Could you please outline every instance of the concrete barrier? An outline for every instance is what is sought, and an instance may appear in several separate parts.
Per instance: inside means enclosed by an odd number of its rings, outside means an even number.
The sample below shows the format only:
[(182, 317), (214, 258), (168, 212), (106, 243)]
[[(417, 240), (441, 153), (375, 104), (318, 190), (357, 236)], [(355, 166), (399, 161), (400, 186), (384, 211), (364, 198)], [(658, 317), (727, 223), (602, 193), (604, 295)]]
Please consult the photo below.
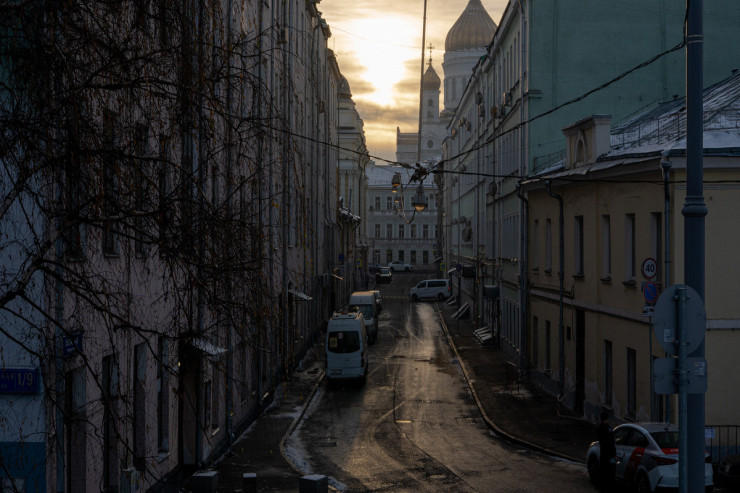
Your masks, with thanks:
[(299, 480), (299, 493), (328, 493), (328, 478), (323, 475), (314, 474), (301, 477)]
[(257, 477), (256, 473), (243, 473), (242, 478), (242, 489), (243, 493), (257, 493)]
[(218, 471), (207, 470), (209, 471), (200, 471), (193, 474), (191, 481), (192, 493), (216, 493), (218, 488), (218, 481), (219, 475)]

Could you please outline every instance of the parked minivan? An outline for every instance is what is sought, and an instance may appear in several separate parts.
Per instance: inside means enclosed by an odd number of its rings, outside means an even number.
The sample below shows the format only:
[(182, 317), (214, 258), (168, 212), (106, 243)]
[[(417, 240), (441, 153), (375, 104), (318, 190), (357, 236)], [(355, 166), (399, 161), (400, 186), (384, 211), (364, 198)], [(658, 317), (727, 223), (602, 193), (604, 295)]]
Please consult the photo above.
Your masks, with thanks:
[(362, 312), (348, 312), (346, 313), (335, 313), (327, 323), (325, 354), (325, 373), (329, 382), (347, 379), (358, 379), (364, 384), (368, 373), (367, 334)]
[(433, 298), (441, 301), (451, 297), (451, 292), (450, 281), (446, 279), (433, 279), (421, 281), (414, 287), (409, 290), (409, 297), (412, 301), (416, 301), (423, 299)]
[(376, 301), (376, 297), (373, 291), (359, 291), (351, 294), (349, 301), (349, 311), (360, 311), (363, 315), (364, 320), (370, 343), (374, 342), (377, 338), (378, 332), (378, 311)]

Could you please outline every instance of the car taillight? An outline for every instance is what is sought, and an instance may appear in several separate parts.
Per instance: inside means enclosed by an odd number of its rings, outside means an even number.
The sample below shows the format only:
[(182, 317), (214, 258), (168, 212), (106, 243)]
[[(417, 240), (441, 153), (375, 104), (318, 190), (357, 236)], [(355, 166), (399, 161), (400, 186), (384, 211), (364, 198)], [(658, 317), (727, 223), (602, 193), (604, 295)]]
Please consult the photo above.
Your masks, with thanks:
[(678, 462), (678, 460), (673, 458), (659, 456), (655, 456), (654, 459), (657, 465), (662, 466), (664, 466), (674, 464)]

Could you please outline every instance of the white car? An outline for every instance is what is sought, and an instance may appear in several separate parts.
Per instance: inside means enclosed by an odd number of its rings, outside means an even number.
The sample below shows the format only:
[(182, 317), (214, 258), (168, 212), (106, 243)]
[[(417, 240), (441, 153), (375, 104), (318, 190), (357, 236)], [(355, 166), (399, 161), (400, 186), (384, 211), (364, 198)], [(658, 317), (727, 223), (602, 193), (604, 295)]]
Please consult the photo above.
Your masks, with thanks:
[[(618, 482), (624, 482), (634, 485), (638, 493), (654, 492), (658, 489), (677, 489), (679, 485), (678, 451), (679, 433), (677, 425), (662, 423), (626, 423), (615, 427), (614, 432), (616, 448), (616, 466), (615, 477)], [(587, 452), (586, 461), (590, 478), (594, 485), (600, 485), (599, 466), (600, 449), (598, 440), (591, 444)], [(711, 463), (705, 461), (705, 489), (710, 492), (713, 487), (713, 472)], [(708, 453), (704, 453), (708, 459)]]
[(399, 260), (396, 260), (389, 262), (388, 267), (390, 267), (394, 272), (397, 271), (403, 271), (407, 272), (413, 269), (413, 266), (409, 264)]

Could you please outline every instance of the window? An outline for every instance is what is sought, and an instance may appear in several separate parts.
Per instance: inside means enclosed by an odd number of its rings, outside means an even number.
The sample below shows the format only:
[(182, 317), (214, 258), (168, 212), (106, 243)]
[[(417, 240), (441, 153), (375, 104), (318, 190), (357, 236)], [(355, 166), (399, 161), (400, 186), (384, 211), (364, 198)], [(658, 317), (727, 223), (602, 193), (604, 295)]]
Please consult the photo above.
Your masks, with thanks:
[(574, 221), (574, 276), (579, 277), (584, 276), (584, 252), (583, 233), (584, 235), (583, 226), (583, 216), (575, 216)]
[(172, 211), (169, 203), (168, 194), (170, 193), (171, 179), (169, 157), (169, 139), (165, 136), (160, 136), (159, 149), (159, 158), (160, 162), (158, 176), (158, 215), (159, 241), (162, 246), (169, 244), (169, 230), (172, 220)]
[(212, 385), (210, 379), (204, 383), (204, 404), (203, 402), (204, 410), (204, 425), (208, 428), (212, 428)]
[(86, 488), (87, 477), (86, 468), (86, 452), (87, 422), (85, 406), (87, 402), (86, 395), (86, 379), (85, 366), (70, 371), (65, 374), (65, 441), (66, 451), (65, 472), (67, 487), (66, 491), (77, 491), (84, 492)]
[(391, 239), (393, 236), (393, 225), (391, 224), (387, 224), (386, 227), (386, 238)]
[(429, 260), (429, 252), (426, 250), (425, 249), (422, 253), (422, 261), (424, 265), (428, 264)]
[(611, 281), (611, 272), (612, 268), (611, 261), (611, 238), (610, 215), (602, 215), (601, 220), (601, 239), (602, 243), (601, 248), (602, 255), (601, 264), (601, 281)]
[(374, 227), (374, 236), (377, 240), (378, 239), (380, 238), (381, 228), (380, 224), (375, 224)]
[(392, 249), (387, 249), (386, 254), (386, 264), (392, 261), (393, 259), (393, 253)]
[(381, 204), (381, 197), (379, 196), (375, 196), (374, 198), (375, 210), (378, 211), (380, 210)]
[(133, 450), (133, 459), (136, 469), (142, 471), (146, 466), (145, 462), (146, 454), (146, 387), (146, 343), (140, 343), (134, 347), (134, 381), (133, 398), (134, 402), (133, 415), (133, 433), (134, 437)]
[(547, 218), (545, 226), (545, 273), (552, 273), (552, 224), (551, 219)]
[(551, 324), (549, 320), (545, 322), (545, 354), (546, 360), (545, 369), (545, 373), (550, 374), (552, 370), (551, 363)]
[(635, 275), (635, 214), (625, 214), (625, 282), (630, 282), (634, 283)]
[(613, 383), (613, 371), (612, 348), (612, 342), (605, 339), (604, 344), (604, 384), (605, 402), (606, 406), (611, 407), (612, 405)]
[(410, 262), (412, 265), (416, 265), (417, 261), (416, 250), (411, 250), (410, 255)]
[(403, 224), (399, 224), (398, 227), (398, 238), (401, 239), (405, 238), (405, 228)]
[(107, 112), (104, 117), (104, 136), (107, 155), (103, 163), (103, 253), (107, 255), (117, 255), (117, 231), (115, 219), (112, 219), (117, 215), (118, 205), (118, 194), (116, 177), (118, 164), (113, 157), (116, 155), (117, 141), (117, 135), (115, 129), (115, 125), (116, 115)]
[(435, 224), (434, 227), (434, 239), (438, 238), (438, 225)]
[(537, 316), (533, 316), (532, 325), (532, 349), (533, 353), (532, 356), (532, 363), (535, 369), (539, 369), (539, 330), (538, 323), (539, 321)]
[(405, 260), (405, 251), (403, 250), (399, 250), (398, 253), (398, 259), (402, 262), (406, 261)]
[(429, 225), (425, 224), (423, 224), (422, 227), (422, 238), (427, 239), (428, 239), (429, 235)]
[(632, 417), (636, 417), (636, 351), (631, 348), (627, 348), (627, 416)]
[(386, 199), (386, 209), (389, 211), (393, 209), (393, 196), (387, 196)]
[(119, 466), (116, 430), (118, 418), (119, 372), (114, 355), (110, 355), (103, 358), (102, 373), (102, 387), (104, 408), (103, 413), (103, 482), (105, 490), (117, 490), (119, 482)]
[(539, 220), (533, 220), (532, 243), (532, 256), (531, 260), (532, 270), (536, 272), (539, 270)]
[(417, 238), (417, 226), (416, 224), (412, 224), (410, 228), (411, 238), (413, 239)]
[(136, 257), (144, 257), (147, 253), (146, 245), (144, 240), (145, 234), (146, 223), (144, 219), (147, 206), (147, 185), (148, 181), (145, 169), (145, 158), (147, 151), (148, 128), (143, 125), (137, 125), (134, 132), (134, 151), (135, 155), (134, 162), (135, 184), (134, 182), (135, 192), (134, 197), (135, 203), (134, 234), (134, 248)]
[(158, 440), (158, 453), (167, 453), (169, 450), (169, 360), (169, 341), (164, 337), (159, 337), (158, 346), (157, 369), (157, 418)]

